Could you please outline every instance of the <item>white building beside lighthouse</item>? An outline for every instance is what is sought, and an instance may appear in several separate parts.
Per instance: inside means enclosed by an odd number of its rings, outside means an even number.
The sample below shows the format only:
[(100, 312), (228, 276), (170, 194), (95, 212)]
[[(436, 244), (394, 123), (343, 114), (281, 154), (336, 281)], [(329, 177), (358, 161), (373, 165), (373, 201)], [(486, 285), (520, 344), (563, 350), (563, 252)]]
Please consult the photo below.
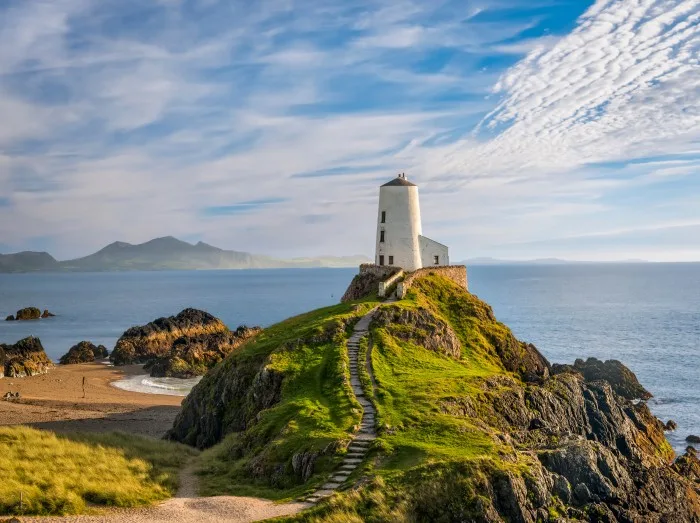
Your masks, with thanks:
[(407, 180), (403, 173), (380, 187), (375, 258), (376, 265), (400, 267), (406, 271), (411, 272), (425, 267), (449, 265), (448, 247), (422, 235), (422, 230), (418, 191), (418, 187)]

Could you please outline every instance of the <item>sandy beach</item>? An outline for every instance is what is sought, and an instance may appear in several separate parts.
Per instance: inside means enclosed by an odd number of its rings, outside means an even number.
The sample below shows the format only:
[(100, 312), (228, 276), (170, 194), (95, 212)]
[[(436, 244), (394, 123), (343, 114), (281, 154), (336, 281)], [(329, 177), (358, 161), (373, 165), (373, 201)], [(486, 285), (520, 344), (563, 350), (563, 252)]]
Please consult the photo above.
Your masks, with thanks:
[[(140, 365), (113, 367), (99, 363), (57, 366), (47, 374), (23, 378), (0, 378), (0, 398), (8, 391), (20, 393), (20, 400), (0, 400), (0, 425), (13, 425), (22, 424), (58, 432), (92, 432), (121, 431), (160, 438), (171, 426), (184, 398), (177, 396), (150, 394), (127, 391), (114, 387), (109, 383), (123, 378), (144, 373)], [(83, 393), (83, 378), (85, 385)]]

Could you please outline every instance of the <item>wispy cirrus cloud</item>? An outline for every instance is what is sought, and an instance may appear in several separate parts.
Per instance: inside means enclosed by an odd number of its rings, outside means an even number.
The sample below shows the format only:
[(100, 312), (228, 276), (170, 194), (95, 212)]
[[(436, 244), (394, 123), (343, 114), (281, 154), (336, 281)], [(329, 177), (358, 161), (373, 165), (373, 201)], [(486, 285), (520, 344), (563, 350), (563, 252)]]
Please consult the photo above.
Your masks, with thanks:
[[(688, 192), (698, 189), (699, 10), (692, 0), (627, 0), (520, 2), (445, 1), (429, 3), (405, 0), (389, 4), (372, 0), (303, 3), (283, 1), (256, 3), (190, 0), (144, 4), (133, 0), (112, 4), (92, 0), (9, 1), (0, 10), (0, 195), (11, 204), (0, 206), (0, 240), (16, 249), (48, 242), (59, 257), (83, 254), (115, 239), (139, 241), (158, 235), (179, 235), (230, 248), (283, 255), (370, 252), (377, 185), (396, 171), (406, 171), (422, 185), (426, 231), (453, 246), (454, 256), (502, 255), (512, 257), (547, 256), (547, 249), (561, 249), (561, 238), (700, 218), (699, 210), (686, 201)], [(603, 242), (590, 258), (610, 256), (610, 246)]]

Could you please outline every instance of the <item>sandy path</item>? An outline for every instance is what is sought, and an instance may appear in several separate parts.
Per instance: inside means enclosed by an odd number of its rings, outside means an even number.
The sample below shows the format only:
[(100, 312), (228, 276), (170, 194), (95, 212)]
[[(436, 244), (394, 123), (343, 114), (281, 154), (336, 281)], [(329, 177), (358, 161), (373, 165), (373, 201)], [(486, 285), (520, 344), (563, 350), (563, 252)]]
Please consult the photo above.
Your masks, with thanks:
[(145, 509), (130, 509), (110, 511), (102, 515), (95, 516), (40, 517), (30, 518), (22, 517), (23, 522), (47, 523), (51, 522), (110, 523), (143, 523), (147, 522), (164, 523), (230, 522), (243, 523), (258, 521), (280, 516), (292, 515), (312, 505), (305, 503), (296, 503), (276, 504), (270, 501), (256, 498), (230, 496), (204, 497), (196, 497), (196, 489), (197, 481), (191, 465), (181, 471), (180, 487), (176, 496), (154, 507)]

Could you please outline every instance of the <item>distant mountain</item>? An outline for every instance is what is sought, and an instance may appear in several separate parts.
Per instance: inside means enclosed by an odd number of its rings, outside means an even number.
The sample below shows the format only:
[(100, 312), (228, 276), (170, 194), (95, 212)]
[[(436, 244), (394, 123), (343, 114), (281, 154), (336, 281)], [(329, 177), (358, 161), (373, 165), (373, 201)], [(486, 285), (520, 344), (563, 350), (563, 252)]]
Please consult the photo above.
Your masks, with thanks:
[(46, 252), (23, 251), (18, 253), (10, 254), (0, 254), (0, 272), (26, 272), (43, 271), (60, 270), (59, 262)]
[(535, 265), (554, 265), (577, 264), (589, 264), (612, 263), (650, 263), (645, 260), (632, 259), (608, 262), (588, 261), (576, 261), (564, 260), (556, 258), (546, 258), (527, 260), (506, 260), (489, 257), (478, 257), (459, 262), (459, 264), (466, 265), (518, 265), (522, 264)]
[(124, 242), (114, 242), (93, 254), (80, 258), (59, 262), (47, 253), (31, 253), (27, 252), (0, 256), (0, 272), (61, 271), (119, 271), (142, 270), (195, 270), (220, 269), (285, 268), (338, 267), (352, 267), (370, 261), (367, 257), (361, 256), (296, 258), (291, 260), (284, 260), (244, 252), (225, 250), (200, 242), (193, 245), (170, 236), (156, 239), (137, 245)]

